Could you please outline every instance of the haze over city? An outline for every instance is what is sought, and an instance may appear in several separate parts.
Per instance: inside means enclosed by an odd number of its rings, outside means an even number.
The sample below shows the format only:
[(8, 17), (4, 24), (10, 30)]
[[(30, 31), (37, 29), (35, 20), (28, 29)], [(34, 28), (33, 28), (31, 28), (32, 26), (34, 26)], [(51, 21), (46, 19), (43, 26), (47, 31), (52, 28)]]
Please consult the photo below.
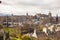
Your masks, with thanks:
[(37, 13), (48, 14), (50, 10), (53, 16), (56, 16), (57, 13), (60, 17), (60, 0), (0, 0), (1, 1), (3, 2), (0, 4), (0, 13), (12, 14), (12, 13), (16, 15), (26, 15), (24, 14), (29, 13), (31, 15), (35, 15)]
[(60, 40), (60, 35), (59, 37), (60, 33), (60, 0), (0, 0), (0, 40)]

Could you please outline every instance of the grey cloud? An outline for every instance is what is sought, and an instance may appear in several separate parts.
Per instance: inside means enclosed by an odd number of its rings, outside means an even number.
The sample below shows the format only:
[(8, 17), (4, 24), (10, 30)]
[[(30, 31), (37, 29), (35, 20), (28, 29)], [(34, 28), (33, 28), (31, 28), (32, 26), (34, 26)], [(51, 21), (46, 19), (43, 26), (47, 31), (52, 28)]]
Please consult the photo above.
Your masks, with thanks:
[[(2, 5), (10, 5), (12, 8), (16, 8), (16, 11), (18, 11), (18, 12), (21, 11), (21, 9), (26, 10), (27, 11), (27, 8), (29, 12), (35, 12), (36, 11), (36, 12), (39, 12), (39, 9), (41, 11), (41, 9), (45, 9), (43, 11), (45, 11), (45, 10), (50, 10), (53, 11), (53, 12), (60, 9), (60, 0), (53, 0), (53, 3), (52, 0), (50, 2), (49, 1), (44, 1), (44, 0), (19, 0), (17, 1), (17, 0), (2, 0), (3, 3), (2, 3)], [(24, 11), (22, 11), (23, 13)], [(32, 10), (32, 11), (29, 10)], [(22, 8), (20, 9), (20, 8)], [(53, 11), (53, 10), (55, 10)], [(47, 3), (46, 3), (47, 2)]]

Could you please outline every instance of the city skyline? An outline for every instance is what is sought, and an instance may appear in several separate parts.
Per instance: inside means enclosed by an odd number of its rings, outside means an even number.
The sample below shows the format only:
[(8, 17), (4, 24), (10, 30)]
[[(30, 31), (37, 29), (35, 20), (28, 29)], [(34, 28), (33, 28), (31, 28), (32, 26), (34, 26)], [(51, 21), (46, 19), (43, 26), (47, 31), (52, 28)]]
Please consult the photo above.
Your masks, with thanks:
[(12, 14), (21, 15), (26, 15), (24, 14), (29, 13), (29, 15), (35, 15), (37, 13), (48, 14), (50, 10), (53, 16), (56, 16), (57, 13), (60, 17), (60, 13), (59, 15), (60, 11), (60, 3), (59, 5), (60, 1), (60, 0), (17, 0), (19, 1), (15, 0), (1, 0), (2, 2), (0, 5), (0, 13), (4, 13), (9, 14), (7, 13), (11, 14), (14, 13)]

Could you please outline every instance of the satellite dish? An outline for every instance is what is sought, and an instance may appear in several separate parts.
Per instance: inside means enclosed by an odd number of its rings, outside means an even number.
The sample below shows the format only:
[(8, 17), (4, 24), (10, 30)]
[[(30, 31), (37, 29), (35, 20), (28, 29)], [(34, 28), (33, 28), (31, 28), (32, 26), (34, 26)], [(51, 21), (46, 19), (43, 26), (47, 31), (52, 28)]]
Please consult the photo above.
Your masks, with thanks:
[(1, 1), (0, 1), (1, 4), (3, 2)]

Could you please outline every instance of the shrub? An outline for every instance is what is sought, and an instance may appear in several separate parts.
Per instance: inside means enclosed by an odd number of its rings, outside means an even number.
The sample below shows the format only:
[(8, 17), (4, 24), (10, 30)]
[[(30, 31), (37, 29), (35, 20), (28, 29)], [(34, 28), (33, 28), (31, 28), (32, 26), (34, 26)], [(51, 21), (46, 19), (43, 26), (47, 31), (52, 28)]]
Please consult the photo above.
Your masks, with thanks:
[(0, 29), (3, 29), (3, 27), (4, 26), (0, 25)]

